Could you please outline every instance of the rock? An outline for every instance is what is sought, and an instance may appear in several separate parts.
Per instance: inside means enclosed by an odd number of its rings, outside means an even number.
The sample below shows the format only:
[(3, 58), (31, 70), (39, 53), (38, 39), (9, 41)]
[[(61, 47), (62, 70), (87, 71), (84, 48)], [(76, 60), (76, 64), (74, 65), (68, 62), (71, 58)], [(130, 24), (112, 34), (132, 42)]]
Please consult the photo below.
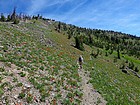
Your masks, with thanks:
[(52, 96), (55, 96), (55, 93), (52, 93)]
[(92, 70), (94, 70), (94, 67), (92, 67)]
[(61, 65), (60, 68), (63, 69), (66, 67), (63, 65)]
[(0, 48), (4, 48), (4, 46), (0, 46)]
[(17, 99), (18, 97), (18, 95), (15, 95), (14, 98)]
[(14, 103), (10, 103), (10, 105), (16, 105)]
[(6, 101), (4, 100), (1, 102), (4, 104), (6, 104)]
[(118, 83), (118, 80), (116, 79), (115, 78), (114, 83)]
[(20, 99), (19, 101), (18, 99), (18, 103), (21, 103)]
[(40, 101), (35, 97), (34, 96), (34, 101), (38, 103)]
[(31, 88), (31, 85), (27, 84), (24, 84), (24, 85), (27, 89)]

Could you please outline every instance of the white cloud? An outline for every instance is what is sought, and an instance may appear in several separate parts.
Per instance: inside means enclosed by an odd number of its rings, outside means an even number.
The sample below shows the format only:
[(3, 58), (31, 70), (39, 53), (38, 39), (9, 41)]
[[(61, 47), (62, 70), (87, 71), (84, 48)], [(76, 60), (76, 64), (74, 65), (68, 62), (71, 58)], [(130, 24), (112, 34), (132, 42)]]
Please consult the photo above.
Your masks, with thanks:
[(27, 12), (29, 14), (33, 14), (39, 11), (44, 8), (45, 4), (46, 4), (46, 0), (32, 0), (31, 2), (31, 6), (29, 8)]
[(40, 11), (45, 8), (56, 5), (56, 4), (60, 4), (60, 5), (70, 1), (72, 0), (31, 0), (31, 6), (29, 8), (27, 13), (30, 14), (34, 14)]
[[(134, 30), (138, 29), (140, 22), (138, 21), (140, 17), (139, 13), (140, 11), (138, 6), (136, 2), (138, 0), (129, 1), (131, 0), (110, 0), (106, 1), (102, 0), (95, 1), (83, 0), (76, 0), (78, 1), (70, 0), (31, 0), (31, 5), (29, 9), (29, 14), (34, 14), (48, 7), (57, 5), (56, 9), (48, 14), (46, 14), (46, 17), (51, 18), (68, 23), (73, 24), (80, 26), (82, 26), (94, 28), (108, 29), (121, 31), (124, 30), (127, 32), (134, 31), (130, 28), (136, 29)], [(68, 3), (72, 4), (70, 5), (71, 7), (65, 11), (64, 12), (65, 8), (64, 8)], [(42, 15), (45, 16), (45, 14)], [(127, 30), (130, 29), (132, 30)], [(61, 11), (61, 15), (60, 13)]]

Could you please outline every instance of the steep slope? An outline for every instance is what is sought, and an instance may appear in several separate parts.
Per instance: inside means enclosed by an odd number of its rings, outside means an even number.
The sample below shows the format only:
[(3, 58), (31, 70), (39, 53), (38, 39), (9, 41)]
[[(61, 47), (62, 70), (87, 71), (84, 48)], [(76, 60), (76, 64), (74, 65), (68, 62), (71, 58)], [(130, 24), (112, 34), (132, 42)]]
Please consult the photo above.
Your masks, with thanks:
[(77, 69), (78, 65), (75, 65), (74, 59), (71, 57), (58, 46), (57, 43), (53, 42), (47, 35), (56, 34), (51, 31), (47, 24), (36, 20), (36, 24), (30, 21), (27, 23), (22, 23), (18, 25), (14, 25), (10, 23), (0, 23), (0, 38), (1, 44), (0, 57), (0, 71), (1, 75), (0, 82), (0, 97), (1, 95), (0, 102), (2, 104), (26, 104), (30, 103), (35, 104), (46, 104), (46, 103), (55, 105), (55, 103), (62, 104), (68, 104), (72, 103), (75, 104), (79, 104), (82, 99), (82, 94), (80, 86), (80, 82), (81, 80), (78, 74)]
[[(90, 92), (92, 87), (89, 83), (93, 84), (94, 93), (89, 94), (91, 100), (92, 95), (94, 100), (92, 105), (104, 103), (105, 104), (129, 104), (131, 105), (140, 103), (140, 94), (139, 78), (130, 73), (130, 75), (123, 73), (120, 68), (121, 64), (127, 60), (133, 60), (138, 67), (140, 67), (139, 60), (134, 58), (127, 55), (121, 56), (120, 60), (115, 59), (117, 54), (115, 51), (110, 55), (105, 56), (106, 54), (106, 50), (95, 47), (91, 47), (84, 45), (86, 51), (80, 51), (74, 47), (74, 38), (68, 39), (67, 33), (64, 31), (59, 32), (55, 30), (55, 22), (50, 20), (45, 21), (41, 20), (31, 20), (26, 22), (22, 22), (18, 25), (14, 25), (10, 23), (0, 23), (0, 76), (0, 103), (3, 104), (41, 104), (66, 105), (83, 104), (89, 104), (84, 100), (89, 97), (85, 95)], [(85, 64), (83, 66), (84, 70), (78, 72), (78, 68), (77, 61), (79, 55), (83, 55)], [(97, 49), (99, 49), (99, 54), (96, 59), (90, 55), (92, 51), (97, 52)], [(86, 93), (85, 91), (87, 89), (91, 89)], [(86, 81), (85, 89), (83, 87)], [(127, 63), (124, 65), (128, 65)]]
[(9, 23), (0, 23), (0, 42), (1, 46), (0, 53), (0, 76), (1, 74), (0, 81), (0, 104), (30, 104), (28, 103), (35, 104), (51, 104), (55, 105), (56, 104), (61, 105), (61, 104), (65, 105), (70, 104), (80, 104), (83, 99), (82, 84), (82, 79), (78, 73), (78, 66), (76, 63), (77, 58), (81, 52), (70, 45), (71, 41), (68, 40), (67, 37), (52, 30), (50, 23), (46, 21), (28, 21), (27, 23), (21, 22), (20, 24), (16, 25)]

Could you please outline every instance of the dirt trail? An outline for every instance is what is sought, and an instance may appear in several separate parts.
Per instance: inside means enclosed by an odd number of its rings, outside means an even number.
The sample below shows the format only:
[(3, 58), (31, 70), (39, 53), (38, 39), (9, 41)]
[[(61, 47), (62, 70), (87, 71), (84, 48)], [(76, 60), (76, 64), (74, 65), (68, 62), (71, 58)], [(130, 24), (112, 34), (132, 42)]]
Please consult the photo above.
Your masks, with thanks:
[(91, 83), (88, 83), (89, 79), (90, 81), (89, 73), (84, 71), (83, 69), (79, 69), (78, 71), (80, 76), (81, 76), (82, 80), (82, 84), (83, 94), (83, 99), (81, 105), (106, 105), (107, 102), (103, 99), (103, 98), (93, 87)]

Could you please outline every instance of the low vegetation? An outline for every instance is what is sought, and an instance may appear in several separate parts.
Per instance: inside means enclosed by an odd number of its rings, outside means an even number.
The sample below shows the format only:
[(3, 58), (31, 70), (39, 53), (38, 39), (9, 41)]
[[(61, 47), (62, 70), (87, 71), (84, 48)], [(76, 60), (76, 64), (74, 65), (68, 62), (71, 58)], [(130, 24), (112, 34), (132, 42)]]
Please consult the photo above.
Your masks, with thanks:
[[(140, 104), (140, 98), (139, 73), (140, 63), (139, 53), (140, 55), (139, 46), (140, 42), (138, 37), (117, 32), (93, 29), (89, 29), (77, 27), (73, 25), (69, 25), (49, 19), (42, 18), (40, 15), (36, 16), (23, 18), (26, 22), (19, 18), (18, 17), (19, 21), (14, 24), (10, 23), (16, 21), (14, 18), (16, 12), (14, 8), (13, 14), (5, 18), (1, 14), (0, 31), (0, 96), (0, 102), (4, 104), (11, 104), (10, 100), (19, 104), (19, 100), (25, 104), (34, 104), (39, 103), (44, 104), (49, 103), (55, 105), (59, 104), (66, 105), (78, 105), (81, 103), (83, 94), (81, 87), (81, 78), (78, 73), (78, 69), (77, 60), (79, 55), (83, 55), (84, 59), (84, 70), (90, 72), (90, 76), (91, 80), (89, 82), (93, 84), (93, 86), (106, 100), (108, 105), (118, 105), (125, 104), (129, 105)], [(7, 95), (9, 91), (12, 95)], [(101, 99), (98, 99), (98, 103), (100, 103)], [(125, 70), (127, 72), (121, 72)]]

